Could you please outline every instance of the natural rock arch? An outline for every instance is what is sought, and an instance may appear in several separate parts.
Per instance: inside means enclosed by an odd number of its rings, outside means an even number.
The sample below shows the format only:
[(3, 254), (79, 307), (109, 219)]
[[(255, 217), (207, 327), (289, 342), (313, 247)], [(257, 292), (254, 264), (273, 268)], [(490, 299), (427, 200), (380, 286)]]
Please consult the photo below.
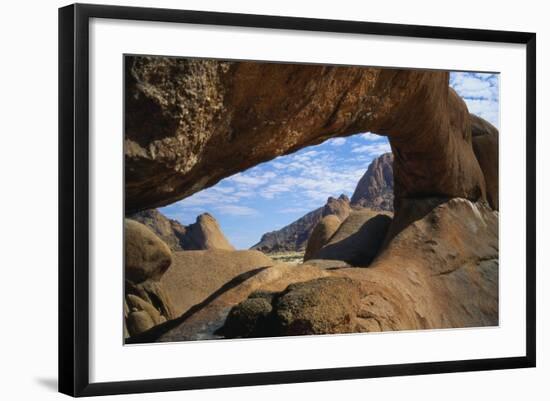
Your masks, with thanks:
[(369, 131), (388, 136), (394, 153), (395, 206), (398, 211), (401, 199), (434, 196), (475, 200), (487, 198), (485, 178), (472, 146), (472, 119), (463, 100), (449, 86), (448, 72), (379, 68), (201, 60), (160, 57), (127, 56), (126, 60), (125, 171), (126, 213), (173, 203), (215, 183), (222, 179), (258, 164), (334, 137)]
[(127, 214), (175, 202), (247, 168), (331, 138), (369, 131), (388, 136), (394, 157), (393, 170), (396, 213), (382, 250), (368, 268), (340, 267), (328, 270), (305, 262), (299, 270), (282, 264), (266, 268), (203, 305), (175, 319), (153, 328), (130, 342), (194, 339), (205, 323), (225, 319), (224, 311), (247, 298), (254, 290), (284, 291), (291, 284), (315, 279), (327, 277), (347, 277), (359, 285), (361, 305), (351, 318), (359, 331), (369, 331), (456, 327), (476, 327), (498, 324), (498, 146), (498, 131), (487, 122), (469, 114), (465, 103), (449, 86), (448, 72), (376, 68), (201, 60), (139, 56), (126, 58), (125, 190)]

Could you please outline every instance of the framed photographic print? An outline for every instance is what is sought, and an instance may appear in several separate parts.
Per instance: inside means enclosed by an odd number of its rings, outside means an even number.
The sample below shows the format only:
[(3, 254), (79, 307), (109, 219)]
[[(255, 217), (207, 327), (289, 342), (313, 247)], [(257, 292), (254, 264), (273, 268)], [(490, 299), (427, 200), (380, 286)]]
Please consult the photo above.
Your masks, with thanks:
[(65, 394), (81, 396), (533, 367), (535, 360), (535, 33), (529, 33), (207, 12), (77, 4), (59, 9), (59, 139), (60, 143), (59, 334), (59, 390)]

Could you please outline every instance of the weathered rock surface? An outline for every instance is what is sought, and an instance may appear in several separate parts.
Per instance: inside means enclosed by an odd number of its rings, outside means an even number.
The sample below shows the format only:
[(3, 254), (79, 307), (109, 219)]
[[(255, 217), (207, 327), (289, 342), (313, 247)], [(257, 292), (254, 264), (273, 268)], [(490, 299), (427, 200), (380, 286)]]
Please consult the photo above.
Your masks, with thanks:
[(322, 207), (318, 208), (279, 230), (267, 233), (262, 236), (261, 241), (250, 248), (268, 253), (286, 251), (304, 251), (308, 241), (314, 228), (320, 220), (329, 215), (335, 215), (342, 221), (348, 216), (351, 210), (348, 197), (342, 194), (337, 198), (329, 197), (326, 204)]
[(155, 235), (152, 231), (142, 224), (126, 218), (125, 223), (125, 278), (135, 283), (139, 283), (149, 279), (158, 280), (168, 268), (172, 261), (171, 252), (167, 245)]
[(253, 292), (247, 299), (246, 299), (231, 309), (227, 317), (223, 327), (216, 333), (228, 338), (240, 338), (255, 337), (253, 338), (275, 335), (275, 327), (272, 314), (273, 310), (272, 302), (275, 294), (264, 291)]
[(212, 215), (205, 213), (198, 216), (195, 223), (185, 226), (174, 220), (169, 219), (157, 210), (153, 209), (139, 212), (129, 216), (130, 219), (138, 221), (147, 226), (159, 236), (173, 251), (190, 250), (222, 249), (229, 250), (234, 249), (223, 233), (217, 221)]
[(135, 220), (143, 224), (153, 231), (157, 235), (169, 246), (172, 251), (179, 251), (185, 249), (186, 245), (185, 235), (187, 231), (186, 227), (177, 221), (172, 219), (169, 219), (156, 209), (149, 209), (128, 216), (129, 219)]
[(266, 268), (254, 270), (235, 281), (235, 285), (225, 287), (222, 291), (218, 292), (208, 301), (195, 306), (179, 317), (173, 320), (154, 327), (148, 331), (129, 339), (129, 343), (138, 343), (159, 341), (164, 342), (188, 340), (196, 340), (216, 338), (221, 338), (221, 334), (215, 334), (224, 324), (226, 318), (232, 307), (245, 300), (251, 294), (258, 291), (269, 292), (280, 292), (286, 289), (291, 283), (303, 282), (322, 277), (326, 277), (331, 274), (324, 269), (309, 265), (300, 265), (278, 264)]
[[(350, 308), (349, 321), (354, 323), (353, 331), (368, 331), (487, 326), (498, 324), (498, 212), (489, 207), (498, 208), (497, 150), (498, 134), (468, 113), (465, 103), (448, 85), (448, 72), (311, 65), (300, 65), (142, 57), (127, 57), (126, 62), (125, 167), (127, 213), (171, 203), (215, 184), (221, 179), (260, 163), (330, 138), (368, 131), (388, 136), (392, 147), (395, 215), (381, 251), (367, 269), (336, 266), (332, 269), (316, 265), (313, 260), (301, 266), (278, 265), (250, 271), (176, 319), (159, 324), (142, 333), (131, 335), (130, 342), (213, 338), (232, 308), (258, 290), (279, 293), (293, 283), (310, 281), (322, 277), (347, 277), (357, 284), (360, 294), (359, 309)], [(151, 324), (139, 314), (133, 318), (142, 328)], [(260, 320), (247, 321), (247, 332), (252, 333)], [(306, 325), (298, 326), (292, 334), (308, 333)], [(273, 310), (268, 313), (264, 303), (253, 308), (273, 315)], [(125, 314), (136, 313), (125, 304)]]
[(161, 57), (127, 56), (125, 64), (126, 91), (125, 130), (125, 188), (127, 213), (172, 203), (216, 183), (221, 179), (273, 158), (334, 137), (369, 131), (388, 136), (394, 153), (394, 183), (397, 209), (401, 198), (433, 196), (461, 197), (473, 200), (485, 198), (485, 183), (482, 171), (472, 149), (470, 116), (464, 102), (449, 86), (449, 73), (441, 71), (388, 69), (356, 67), (246, 62), (235, 62)]
[(393, 191), (394, 187), (393, 182), (393, 157), (392, 153), (386, 153), (373, 160), (365, 173), (359, 181), (353, 194), (351, 200), (351, 205), (356, 206), (367, 207), (374, 210), (378, 210), (393, 211)]
[(229, 242), (223, 233), (218, 223), (214, 217), (207, 213), (205, 213), (198, 216), (195, 223), (187, 226), (186, 241), (186, 250), (199, 250), (210, 249), (233, 250), (235, 249)]
[(359, 309), (360, 301), (360, 293), (357, 283), (347, 278), (341, 277), (327, 277), (290, 285), (274, 302), (274, 316), (276, 332), (283, 335), (318, 334), (326, 334), (343, 333), (356, 331), (356, 323), (355, 318)]
[(392, 220), (388, 213), (382, 213), (369, 209), (361, 209), (352, 212), (349, 216), (338, 228), (327, 243), (316, 252), (311, 255), (310, 259), (318, 259), (341, 260), (353, 266), (368, 266), (378, 253), (384, 241), (390, 224)]
[(258, 251), (243, 251), (217, 250), (212, 249), (204, 251), (182, 251), (173, 253), (173, 264), (160, 281), (169, 297), (172, 303), (174, 316), (179, 316), (193, 306), (202, 302), (226, 286), (231, 286), (232, 280), (237, 280), (248, 272), (275, 264), (270, 258)]
[(307, 242), (307, 245), (304, 257), (304, 261), (312, 258), (323, 246), (327, 244), (330, 239), (338, 229), (342, 221), (336, 215), (328, 215), (321, 219), (315, 226)]
[(360, 308), (361, 293), (356, 282), (348, 278), (342, 277), (326, 277), (304, 282), (292, 284), (280, 293), (256, 292), (252, 294), (244, 301), (233, 307), (229, 313), (224, 326), (220, 331), (227, 338), (243, 337), (253, 337), (316, 334), (328, 334), (357, 332), (358, 326), (356, 318)]
[(154, 326), (174, 317), (172, 304), (162, 285), (159, 281), (172, 262), (172, 254), (167, 245), (148, 228), (144, 225), (136, 221), (125, 219), (125, 300), (124, 305), (125, 327), (125, 336), (133, 336), (149, 329)]
[(425, 207), (426, 200), (408, 200), (418, 205), (407, 206), (404, 210), (421, 212), (413, 215), (397, 212), (393, 222), (400, 225), (402, 220), (411, 221), (392, 240), (368, 269), (343, 269), (350, 278), (360, 280), (366, 295), (362, 303), (363, 309), (360, 315), (363, 323), (370, 330), (396, 330), (413, 329), (492, 326), (498, 324), (498, 212), (493, 210), (484, 203), (474, 203), (464, 199), (456, 198), (451, 200), (433, 199), (431, 207)]
[[(235, 337), (253, 336), (271, 331), (272, 335), (299, 334), (312, 334), (313, 322), (322, 322), (319, 332), (354, 332), (490, 326), (498, 325), (498, 213), (482, 203), (473, 203), (464, 199), (455, 199), (444, 201), (436, 198), (431, 205), (438, 205), (415, 216), (415, 220), (400, 232), (369, 268), (341, 268), (325, 272), (328, 277), (345, 277), (352, 283), (344, 290), (331, 280), (325, 278), (323, 292), (329, 294), (352, 293), (351, 298), (332, 302), (337, 307), (334, 316), (345, 317), (343, 325), (330, 325), (330, 317), (318, 315), (327, 307), (315, 308), (324, 301), (317, 299), (311, 301), (311, 296), (318, 292), (317, 279), (296, 285), (304, 291), (291, 291), (292, 286), (282, 293), (293, 294), (291, 307), (281, 308), (278, 301), (282, 294), (271, 294), (271, 311), (264, 305), (263, 309), (245, 308), (250, 298), (235, 307), (241, 316), (236, 320), (231, 313), (227, 323), (232, 328), (226, 334)], [(296, 317), (300, 323), (293, 326), (293, 330), (283, 333), (273, 321), (273, 315), (290, 316), (282, 321), (293, 322)], [(423, 207), (409, 207), (408, 210), (419, 210)], [(240, 321), (246, 321), (248, 325), (240, 327)], [(338, 331), (331, 331), (330, 327), (339, 327)], [(352, 289), (351, 284), (356, 285), (358, 290)], [(412, 216), (403, 216), (408, 220)], [(220, 331), (225, 334), (225, 327)]]
[(491, 206), (495, 210), (499, 210), (499, 196), (498, 192), (499, 184), (499, 134), (497, 129), (488, 122), (483, 119), (471, 114), (472, 136), (472, 141), (473, 149), (484, 175), (487, 193), (487, 199)]

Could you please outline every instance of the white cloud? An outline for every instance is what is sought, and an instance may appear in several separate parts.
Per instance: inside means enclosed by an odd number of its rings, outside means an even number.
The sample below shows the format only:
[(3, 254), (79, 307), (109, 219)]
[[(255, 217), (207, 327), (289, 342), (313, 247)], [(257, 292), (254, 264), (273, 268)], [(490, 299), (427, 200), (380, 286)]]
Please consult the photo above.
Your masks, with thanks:
[(238, 173), (230, 177), (225, 179), (226, 182), (240, 184), (247, 187), (257, 187), (266, 184), (272, 178), (276, 177), (276, 174), (273, 172), (266, 172), (261, 174), (255, 173)]
[(327, 141), (327, 143), (333, 146), (341, 146), (345, 144), (346, 143), (346, 139), (341, 137), (337, 137), (339, 138), (330, 139), (332, 140)]
[(213, 207), (220, 213), (233, 216), (253, 216), (259, 214), (257, 210), (250, 207), (238, 205), (218, 205)]
[(235, 189), (231, 187), (227, 187), (216, 186), (212, 187), (212, 190), (219, 192), (223, 194), (228, 194), (234, 192)]
[(389, 143), (382, 143), (380, 144), (375, 144), (363, 145), (355, 146), (352, 150), (353, 153), (365, 153), (372, 156), (378, 156), (385, 153), (391, 152), (391, 148)]
[(365, 132), (367, 133), (359, 134), (359, 136), (363, 139), (369, 141), (377, 141), (383, 139), (383, 137), (379, 135), (374, 134), (370, 132)]
[(450, 85), (463, 99), (467, 105), (469, 112), (487, 120), (498, 128), (499, 126), (499, 78), (498, 74), (459, 72), (453, 72), (450, 76)]
[(286, 164), (281, 162), (274, 161), (270, 164), (276, 169), (282, 169), (286, 168)]
[(351, 196), (359, 180), (365, 172), (371, 160), (379, 154), (391, 151), (386, 138), (376, 136), (377, 141), (370, 142), (358, 137), (342, 138), (344, 142), (336, 153), (332, 144), (326, 142), (315, 148), (309, 148), (287, 156), (282, 156), (220, 181), (216, 186), (204, 190), (179, 202), (177, 209), (172, 211), (173, 215), (180, 212), (190, 215), (196, 212), (208, 211), (220, 217), (227, 216), (257, 216), (266, 207), (282, 217), (286, 214), (305, 213), (323, 205), (329, 196), (338, 196), (343, 193)]
[(469, 112), (478, 116), (488, 121), (496, 127), (499, 128), (499, 107), (498, 103), (490, 100), (478, 99), (465, 99)]

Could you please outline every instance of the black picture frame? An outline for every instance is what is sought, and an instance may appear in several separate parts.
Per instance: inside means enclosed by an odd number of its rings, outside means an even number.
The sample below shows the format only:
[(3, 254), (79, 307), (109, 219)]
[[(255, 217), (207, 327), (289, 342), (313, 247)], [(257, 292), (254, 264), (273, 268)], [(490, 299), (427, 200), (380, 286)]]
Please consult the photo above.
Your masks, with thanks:
[[(59, 9), (59, 391), (72, 396), (93, 396), (98, 395), (165, 391), (350, 379), (534, 367), (536, 363), (536, 312), (535, 298), (536, 262), (535, 258), (536, 230), (535, 178), (536, 78), (536, 33), (454, 28), (272, 16), (98, 5), (74, 4)], [(91, 18), (170, 22), (212, 25), (394, 36), (525, 44), (526, 50), (527, 189), (526, 250), (526, 355), (519, 357), (451, 361), (274, 372), (95, 383), (89, 382), (89, 265), (89, 222), (89, 163), (88, 100), (89, 22)]]

